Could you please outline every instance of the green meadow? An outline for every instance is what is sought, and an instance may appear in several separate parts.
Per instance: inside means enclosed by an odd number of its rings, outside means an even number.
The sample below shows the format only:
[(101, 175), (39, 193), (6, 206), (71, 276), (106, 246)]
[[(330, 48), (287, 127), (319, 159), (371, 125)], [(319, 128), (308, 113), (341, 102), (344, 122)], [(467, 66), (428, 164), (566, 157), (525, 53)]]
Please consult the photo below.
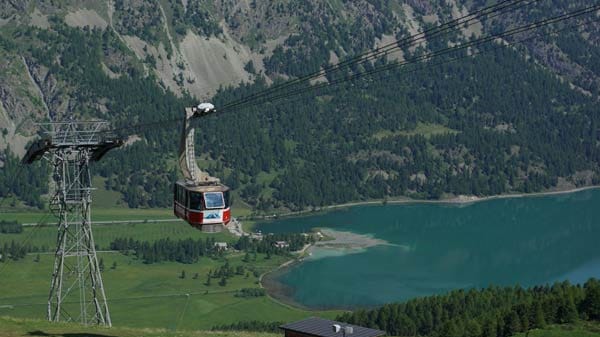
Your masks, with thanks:
[[(99, 250), (106, 250), (114, 239), (119, 238), (131, 238), (142, 241), (154, 241), (165, 238), (175, 240), (191, 238), (196, 239), (209, 237), (213, 238), (217, 241), (235, 242), (236, 238), (227, 232), (212, 234), (203, 233), (184, 222), (175, 220), (167, 222), (127, 223), (93, 225), (94, 239)], [(46, 246), (52, 248), (56, 243), (56, 239), (57, 227), (52, 225), (45, 226), (32, 226), (24, 227), (22, 233), (18, 234), (0, 234), (0, 244), (9, 243), (14, 240), (16, 242), (29, 242), (32, 246), (41, 247)]]
[[(136, 209), (124, 208), (125, 207), (103, 208), (95, 207), (92, 204), (92, 221), (115, 221), (138, 220), (175, 219), (171, 208)], [(24, 224), (33, 223), (54, 223), (57, 221), (54, 215), (46, 211), (16, 209), (14, 210), (5, 210), (0, 213), (0, 220), (16, 220)]]
[[(214, 326), (250, 320), (271, 321), (291, 321), (314, 315), (334, 318), (339, 312), (334, 311), (322, 312), (308, 311), (282, 304), (267, 296), (248, 298), (234, 297), (238, 289), (260, 287), (259, 280), (260, 276), (287, 261), (289, 257), (275, 256), (268, 259), (259, 253), (254, 261), (242, 262), (243, 253), (230, 251), (222, 258), (203, 257), (195, 264), (186, 264), (171, 262), (145, 264), (131, 255), (127, 256), (117, 252), (106, 251), (115, 238), (127, 238), (151, 242), (165, 238), (176, 240), (189, 238), (198, 239), (210, 237), (218, 241), (233, 243), (238, 239), (227, 231), (215, 234), (206, 234), (175, 218), (171, 209), (131, 209), (124, 207), (119, 194), (101, 188), (103, 182), (95, 178), (93, 183), (99, 187), (95, 193), (92, 214), (94, 237), (99, 250), (98, 257), (103, 260), (105, 267), (103, 277), (113, 323), (117, 327), (150, 328), (159, 331), (180, 331), (206, 330)], [(0, 321), (0, 335), (7, 335), (1, 326), (25, 327), (33, 324), (28, 319), (44, 319), (54, 256), (52, 252), (56, 243), (56, 218), (47, 212), (27, 209), (12, 209), (0, 211), (0, 220), (16, 220), (25, 224), (45, 224), (25, 227), (21, 234), (0, 234), (0, 245), (12, 242), (25, 242), (37, 247), (47, 247), (48, 252), (30, 254), (23, 260), (0, 263), (0, 315), (26, 319)], [(243, 264), (246, 271), (243, 275), (236, 275), (223, 286), (214, 277), (209, 286), (205, 284), (209, 272), (223, 265), (227, 259), (233, 268)], [(250, 215), (250, 211), (246, 204), (235, 205), (232, 211), (234, 216)], [(141, 335), (139, 331), (111, 330), (109, 335), (128, 336)], [(48, 325), (43, 325), (45, 331), (59, 331)], [(242, 333), (231, 333), (222, 336), (247, 336)], [(186, 272), (186, 278), (180, 278), (182, 271)], [(258, 337), (269, 334), (251, 334)], [(78, 329), (65, 328), (67, 332)], [(144, 330), (151, 336), (155, 333)], [(173, 220), (157, 222), (153, 220)]]
[[(218, 325), (250, 320), (273, 321), (291, 321), (314, 315), (334, 318), (339, 312), (334, 311), (322, 312), (313, 312), (291, 307), (280, 303), (267, 296), (250, 298), (234, 297), (237, 289), (259, 287), (259, 278), (250, 270), (257, 270), (257, 276), (275, 268), (287, 259), (276, 255), (269, 259), (259, 253), (255, 261), (243, 262), (241, 253), (232, 253), (220, 259), (202, 258), (195, 264), (167, 263), (145, 264), (133, 257), (114, 252), (103, 252), (98, 255), (106, 265), (103, 277), (111, 314), (114, 325), (120, 327), (156, 328), (172, 330), (206, 330)], [(42, 254), (38, 263), (34, 253), (21, 260), (0, 264), (0, 316), (6, 316), (39, 319), (44, 318), (53, 258), (52, 254)], [(243, 265), (247, 271), (242, 275), (236, 275), (223, 286), (219, 285), (219, 279), (212, 279), (210, 285), (206, 285), (208, 270), (214, 270), (225, 263), (226, 258), (232, 267)], [(186, 277), (181, 279), (181, 271), (185, 271)]]

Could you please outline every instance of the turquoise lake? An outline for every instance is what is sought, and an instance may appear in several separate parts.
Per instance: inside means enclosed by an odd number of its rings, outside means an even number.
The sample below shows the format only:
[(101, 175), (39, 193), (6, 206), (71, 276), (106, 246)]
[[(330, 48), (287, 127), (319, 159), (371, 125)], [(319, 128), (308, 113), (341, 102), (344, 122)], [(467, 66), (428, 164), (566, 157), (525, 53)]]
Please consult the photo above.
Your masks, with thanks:
[(565, 280), (581, 283), (591, 277), (600, 278), (600, 189), (551, 196), (499, 199), (467, 204), (409, 204), (358, 206), (316, 215), (282, 219), (258, 224), (256, 228), (264, 233), (289, 232), (304, 232), (316, 227), (363, 234), (387, 241), (391, 245), (379, 245), (351, 253), (319, 249), (303, 262), (270, 275), (266, 281), (271, 293), (300, 305), (313, 308), (345, 308), (366, 307), (423, 296), (442, 293), (459, 288), (485, 287), (489, 285), (517, 285), (527, 286)]

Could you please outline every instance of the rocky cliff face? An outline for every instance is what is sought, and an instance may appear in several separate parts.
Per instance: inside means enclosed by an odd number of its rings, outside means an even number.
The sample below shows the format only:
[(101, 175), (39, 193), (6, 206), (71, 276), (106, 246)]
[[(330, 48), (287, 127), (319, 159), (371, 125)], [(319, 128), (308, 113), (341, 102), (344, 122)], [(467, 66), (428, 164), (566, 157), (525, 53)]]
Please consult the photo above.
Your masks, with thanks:
[[(56, 25), (61, 24), (81, 30), (97, 30), (103, 32), (105, 42), (102, 47), (102, 67), (107, 77), (131, 76), (132, 72), (140, 72), (155, 79), (163, 88), (181, 96), (189, 94), (199, 99), (207, 99), (220, 87), (252, 80), (261, 73), (268, 80), (278, 76), (297, 76), (343, 58), (452, 19), (483, 6), (484, 1), (448, 0), (425, 1), (417, 0), (368, 0), (346, 1), (336, 0), (292, 1), (220, 0), (216, 1), (190, 0), (143, 1), (139, 0), (70, 0), (66, 1), (32, 0), (4, 0), (0, 5), (0, 56), (3, 60), (0, 68), (0, 150), (10, 145), (14, 151), (21, 153), (26, 142), (34, 131), (33, 122), (91, 111), (102, 114), (110, 113), (104, 101), (87, 100), (75, 81), (68, 77), (60, 76), (51, 68), (65, 65), (62, 59), (39, 61), (43, 56), (30, 52), (34, 48), (56, 48), (38, 32), (54, 34)], [(536, 61), (571, 83), (574, 89), (597, 96), (600, 80), (596, 54), (585, 47), (598, 44), (600, 30), (597, 21), (571, 31), (569, 36), (555, 44), (533, 39), (523, 51)], [(512, 15), (464, 27), (458, 39), (465, 39), (534, 18), (539, 11), (550, 13), (586, 5), (586, 1), (555, 1), (542, 7), (532, 15)], [(402, 59), (402, 52), (387, 57)]]

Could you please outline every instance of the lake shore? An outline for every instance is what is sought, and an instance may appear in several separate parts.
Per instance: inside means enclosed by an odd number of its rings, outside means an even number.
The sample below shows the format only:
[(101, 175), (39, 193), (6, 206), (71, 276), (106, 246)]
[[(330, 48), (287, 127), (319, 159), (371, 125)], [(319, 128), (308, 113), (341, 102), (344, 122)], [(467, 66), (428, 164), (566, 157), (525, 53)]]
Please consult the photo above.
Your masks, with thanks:
[(355, 206), (369, 205), (386, 203), (389, 204), (466, 204), (486, 201), (498, 199), (526, 198), (533, 197), (540, 197), (564, 194), (576, 193), (588, 190), (600, 189), (600, 186), (593, 185), (595, 186), (589, 186), (566, 189), (559, 189), (550, 191), (527, 193), (516, 193), (495, 195), (482, 197), (474, 196), (462, 195), (436, 200), (426, 200), (406, 198), (399, 199), (370, 201), (353, 202), (335, 205), (325, 206), (319, 209), (322, 210), (344, 208)]
[(305, 310), (314, 311), (336, 309), (352, 309), (350, 308), (341, 308), (336, 306), (316, 308), (306, 307), (293, 299), (294, 292), (293, 288), (280, 282), (278, 278), (285, 274), (289, 269), (301, 264), (308, 260), (313, 259), (313, 255), (317, 250), (337, 252), (341, 255), (359, 253), (370, 247), (382, 245), (394, 245), (384, 240), (375, 238), (369, 235), (359, 234), (347, 231), (341, 231), (326, 228), (318, 230), (325, 235), (333, 240), (318, 241), (313, 244), (308, 244), (299, 251), (295, 252), (298, 256), (285, 262), (276, 268), (267, 272), (260, 277), (260, 286), (266, 290), (268, 294), (272, 299), (285, 305)]
[[(320, 241), (308, 247), (304, 247), (303, 253), (268, 273), (261, 284), (272, 298), (280, 302), (299, 308), (313, 310), (339, 308), (337, 309), (349, 309), (345, 306), (308, 307), (295, 299), (295, 290), (282, 276), (294, 270), (304, 263), (313, 260), (330, 257), (346, 255), (363, 252), (370, 247), (381, 245), (389, 245), (390, 243), (367, 235), (363, 235), (345, 231), (339, 231), (328, 228), (319, 228), (320, 231), (333, 240)], [(387, 204), (429, 204), (456, 205), (471, 204), (498, 199), (516, 199), (566, 195), (583, 191), (600, 189), (600, 186), (589, 186), (580, 188), (551, 191), (536, 193), (526, 193), (479, 197), (460, 196), (443, 200), (426, 201), (418, 200), (398, 200), (388, 201)], [(381, 201), (368, 201), (328, 206), (321, 209), (322, 213), (346, 207), (377, 205), (382, 205)], [(450, 213), (454, 207), (445, 207)], [(402, 249), (411, 250), (411, 246), (402, 247)], [(501, 203), (494, 207), (503, 207)]]
[(504, 194), (480, 197), (472, 195), (460, 195), (434, 200), (413, 199), (408, 197), (401, 197), (397, 199), (360, 201), (325, 206), (306, 210), (269, 215), (249, 218), (244, 220), (263, 220), (276, 219), (282, 217), (288, 217), (299, 216), (322, 212), (326, 212), (330, 210), (342, 209), (357, 206), (395, 204), (435, 204), (462, 205), (499, 199), (526, 198), (540, 197), (565, 194), (575, 193), (589, 190), (600, 189), (600, 185), (587, 186), (574, 188), (559, 189), (541, 192), (525, 193), (516, 193)]

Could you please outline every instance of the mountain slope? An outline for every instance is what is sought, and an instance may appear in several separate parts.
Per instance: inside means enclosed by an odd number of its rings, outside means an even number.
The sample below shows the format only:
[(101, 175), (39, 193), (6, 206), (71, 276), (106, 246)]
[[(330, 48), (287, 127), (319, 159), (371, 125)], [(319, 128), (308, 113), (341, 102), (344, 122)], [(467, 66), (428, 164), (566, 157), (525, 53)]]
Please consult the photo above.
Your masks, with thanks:
[[(594, 184), (599, 180), (598, 117), (596, 106), (600, 71), (599, 25), (594, 15), (559, 25), (504, 41), (531, 38), (510, 48), (497, 44), (447, 56), (443, 65), (433, 66), (433, 61), (417, 69), (399, 68), (338, 86), (319, 89), (297, 97), (243, 109), (203, 121), (199, 139), (203, 166), (226, 181), (243, 199), (264, 212), (281, 207), (294, 209), (355, 200), (406, 195), (421, 198), (435, 198), (460, 194), (484, 195)], [(0, 144), (21, 155), (25, 143), (35, 132), (33, 122), (68, 117), (106, 119), (123, 126), (178, 117), (184, 105), (211, 97), (217, 103), (225, 103), (264, 88), (274, 81), (296, 77), (364, 51), (423, 30), (484, 6), (485, 1), (402, 1), (384, 0), (291, 2), (219, 1), (71, 1), (59, 2), (33, 1), (2, 3), (0, 27), (0, 51), (7, 61), (0, 70), (1, 128), (4, 132)], [(110, 155), (98, 168), (98, 173), (106, 177), (107, 187), (122, 191), (130, 206), (166, 206), (169, 202), (169, 183), (176, 175), (173, 162), (178, 126), (126, 131), (132, 140), (142, 140)], [(547, 1), (524, 7), (516, 12), (477, 22), (451, 34), (425, 41), (350, 71), (355, 72), (421, 55), (427, 52), (589, 5), (586, 1)], [(466, 57), (475, 50), (482, 54)], [(227, 84), (235, 87), (217, 90)], [(240, 81), (254, 82), (237, 86)]]

